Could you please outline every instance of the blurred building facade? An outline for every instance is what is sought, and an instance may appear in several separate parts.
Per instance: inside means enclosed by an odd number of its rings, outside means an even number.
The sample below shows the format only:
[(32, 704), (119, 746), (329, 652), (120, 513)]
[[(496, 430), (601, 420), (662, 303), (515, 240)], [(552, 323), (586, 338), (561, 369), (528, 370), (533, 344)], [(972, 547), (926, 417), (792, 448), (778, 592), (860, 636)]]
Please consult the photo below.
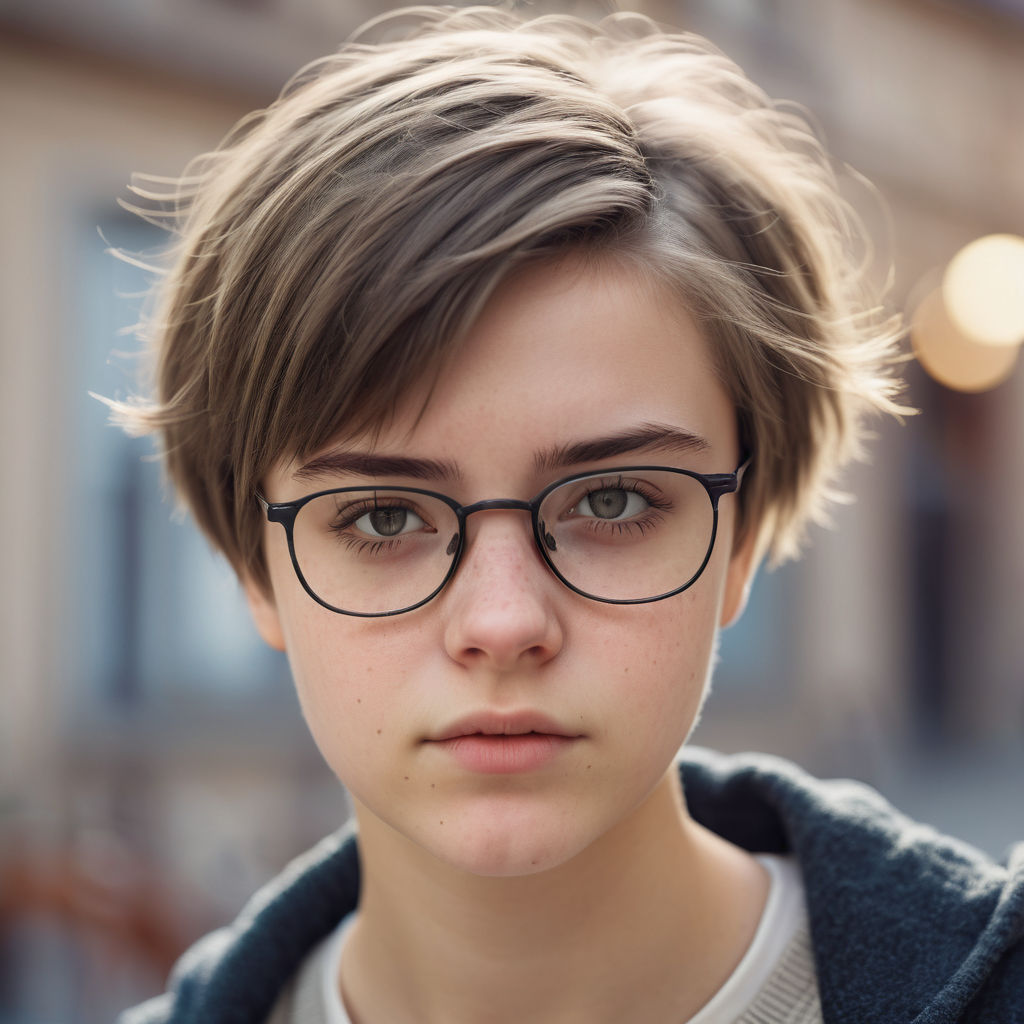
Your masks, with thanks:
[[(4, 442), (0, 534), (4, 539), (0, 661), (6, 699), (0, 719), (0, 1021), (107, 1020), (114, 1008), (155, 991), (180, 944), (231, 915), (261, 880), (344, 818), (347, 804), (304, 730), (283, 661), (262, 650), (245, 618), (235, 583), (186, 525), (175, 524), (147, 444), (120, 437), (88, 392), (125, 395), (134, 384), (130, 337), (147, 273), (106, 255), (109, 245), (140, 254), (159, 245), (159, 237), (116, 207), (132, 171), (175, 176), (247, 111), (270, 101), (292, 71), (329, 48), (374, 12), (375, 4), (319, 0), (98, 2), (9, 0), (0, 5), (0, 210), (0, 421)], [(728, 749), (755, 747), (795, 758), (816, 772), (864, 777), (914, 813), (992, 849), (1024, 831), (1020, 773), (1024, 760), (1024, 367), (993, 392), (968, 397), (943, 390), (910, 365), (910, 400), (924, 415), (880, 428), (871, 463), (852, 470), (847, 486), (859, 500), (837, 512), (835, 531), (817, 531), (803, 561), (759, 578), (746, 620), (726, 634), (716, 687), (695, 740)], [(895, 305), (967, 241), (990, 232), (1024, 233), (1024, 14), (985, 5), (927, 0), (660, 0), (638, 6), (658, 20), (708, 35), (773, 95), (804, 103), (817, 119), (832, 151), (874, 182), (891, 216), (882, 215), (869, 189), (850, 179), (851, 194), (896, 258)]]

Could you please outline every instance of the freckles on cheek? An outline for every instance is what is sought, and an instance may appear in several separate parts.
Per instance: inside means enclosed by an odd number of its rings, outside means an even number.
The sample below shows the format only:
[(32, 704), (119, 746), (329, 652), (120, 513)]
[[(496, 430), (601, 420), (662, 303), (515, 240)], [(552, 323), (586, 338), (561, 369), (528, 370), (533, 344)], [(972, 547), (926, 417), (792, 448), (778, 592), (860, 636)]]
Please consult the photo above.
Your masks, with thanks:
[(382, 714), (373, 664), (361, 664), (344, 657), (331, 657), (326, 653), (337, 648), (312, 640), (312, 646), (306, 647), (307, 657), (291, 657), (292, 671), (301, 707), (311, 732), (325, 758), (336, 768), (339, 758), (348, 759), (359, 754), (379, 729), (384, 730), (386, 723), (378, 720)]
[(635, 644), (623, 670), (623, 684), (634, 707), (654, 735), (664, 735), (669, 739), (688, 730), (702, 698), (714, 643), (715, 625), (714, 611), (701, 602), (681, 596), (680, 604), (669, 614), (650, 624), (640, 643)]
[(356, 623), (328, 613), (330, 618), (303, 623), (293, 636), (294, 646), (289, 649), (293, 673), (306, 722), (322, 755), (335, 773), (347, 786), (365, 776), (368, 771), (380, 772), (382, 765), (394, 760), (417, 733), (417, 701), (408, 684), (416, 679), (416, 665), (423, 653), (414, 624)]

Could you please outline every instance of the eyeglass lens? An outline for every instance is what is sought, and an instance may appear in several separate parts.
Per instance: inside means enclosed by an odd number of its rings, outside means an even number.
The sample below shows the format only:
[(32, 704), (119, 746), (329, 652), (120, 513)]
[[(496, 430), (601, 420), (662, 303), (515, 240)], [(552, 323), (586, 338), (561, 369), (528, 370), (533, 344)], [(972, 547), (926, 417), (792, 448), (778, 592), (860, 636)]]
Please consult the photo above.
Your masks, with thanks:
[[(692, 581), (704, 563), (714, 534), (714, 511), (710, 496), (700, 481), (681, 472), (646, 470), (600, 474), (564, 483), (547, 494), (537, 512), (545, 555), (563, 579), (592, 598), (616, 601), (645, 600), (675, 591)], [(381, 488), (323, 494), (301, 506), (293, 527), (295, 560), (309, 588), (329, 606), (352, 613), (381, 614), (407, 608), (425, 600), (444, 582), (458, 550), (460, 527), (456, 511), (441, 499), (400, 489)]]

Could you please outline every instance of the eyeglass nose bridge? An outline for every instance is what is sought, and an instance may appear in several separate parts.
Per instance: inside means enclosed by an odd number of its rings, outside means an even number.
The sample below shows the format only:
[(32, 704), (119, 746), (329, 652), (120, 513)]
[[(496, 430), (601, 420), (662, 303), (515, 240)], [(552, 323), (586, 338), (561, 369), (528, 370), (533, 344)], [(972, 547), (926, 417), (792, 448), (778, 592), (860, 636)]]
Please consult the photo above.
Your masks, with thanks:
[(515, 510), (533, 513), (536, 506), (530, 502), (514, 499), (490, 499), (476, 502), (467, 506), (460, 506), (457, 511), (460, 522), (464, 523), (467, 517), (479, 511), (492, 510)]
[(539, 503), (535, 498), (532, 502), (515, 499), (489, 499), (476, 502), (466, 506), (460, 506), (455, 510), (459, 523), (459, 534), (458, 555), (456, 563), (460, 562), (464, 550), (466, 533), (466, 522), (469, 516), (480, 511), (510, 510), (528, 512), (531, 516), (534, 540), (547, 562), (547, 554), (543, 549), (544, 543), (553, 551), (556, 547), (555, 538), (548, 532), (538, 517)]

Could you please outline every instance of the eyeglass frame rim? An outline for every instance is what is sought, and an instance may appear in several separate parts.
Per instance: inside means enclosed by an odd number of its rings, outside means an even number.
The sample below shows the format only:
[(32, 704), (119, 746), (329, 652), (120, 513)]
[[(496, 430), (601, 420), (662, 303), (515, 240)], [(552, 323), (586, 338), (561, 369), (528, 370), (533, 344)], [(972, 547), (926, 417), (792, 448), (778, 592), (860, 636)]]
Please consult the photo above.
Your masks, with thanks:
[[(460, 564), (466, 545), (466, 520), (474, 513), (487, 510), (530, 511), (534, 542), (547, 567), (565, 587), (582, 597), (604, 604), (629, 605), (654, 603), (678, 595), (693, 586), (702, 575), (713, 553), (718, 527), (718, 503), (721, 495), (738, 492), (752, 459), (752, 454), (745, 453), (740, 463), (731, 473), (706, 473), (660, 465), (634, 465), (609, 467), (601, 470), (579, 472), (550, 483), (529, 501), (514, 499), (488, 499), (461, 506), (449, 495), (423, 488), (398, 485), (383, 487), (355, 486), (323, 489), (289, 502), (270, 502), (258, 491), (253, 493), (264, 509), (268, 522), (281, 524), (285, 531), (292, 567), (302, 587), (315, 602), (333, 613), (362, 618), (385, 618), (413, 611), (430, 602), (448, 585)], [(579, 588), (565, 578), (551, 560), (543, 542), (540, 530), (539, 508), (549, 494), (561, 487), (591, 477), (634, 471), (666, 471), (693, 478), (703, 486), (711, 502), (713, 515), (711, 535), (706, 552), (700, 566), (685, 584), (666, 593), (646, 598), (615, 599), (598, 597)], [(381, 612), (356, 612), (335, 607), (316, 594), (301, 571), (295, 551), (294, 524), (301, 509), (311, 501), (329, 494), (376, 490), (396, 491), (423, 495), (440, 500), (454, 511), (458, 522), (458, 545), (452, 556), (451, 564), (441, 583), (425, 598), (404, 608)]]

